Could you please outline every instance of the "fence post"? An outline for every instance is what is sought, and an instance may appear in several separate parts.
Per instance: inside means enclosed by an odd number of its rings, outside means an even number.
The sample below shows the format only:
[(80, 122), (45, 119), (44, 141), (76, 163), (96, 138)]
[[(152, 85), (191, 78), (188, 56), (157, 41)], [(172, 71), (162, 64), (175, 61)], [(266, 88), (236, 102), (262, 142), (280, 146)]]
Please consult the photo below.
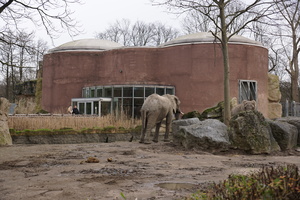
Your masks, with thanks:
[(296, 116), (296, 105), (295, 101), (292, 101), (291, 110), (292, 112), (291, 116)]
[(286, 99), (284, 107), (284, 117), (288, 117), (289, 115), (289, 101)]
[(300, 103), (299, 102), (295, 102), (295, 115), (293, 116), (299, 117), (299, 115)]

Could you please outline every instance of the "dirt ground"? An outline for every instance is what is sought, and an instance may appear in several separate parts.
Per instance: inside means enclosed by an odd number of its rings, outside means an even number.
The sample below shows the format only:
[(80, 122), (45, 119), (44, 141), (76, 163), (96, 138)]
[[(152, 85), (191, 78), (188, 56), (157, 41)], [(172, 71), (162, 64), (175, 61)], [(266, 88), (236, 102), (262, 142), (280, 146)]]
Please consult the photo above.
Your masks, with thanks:
[[(197, 150), (186, 150), (171, 143), (159, 143), (147, 145), (134, 142), (127, 142), (47, 145), (14, 145), (6, 147), (0, 147), (0, 200), (58, 200), (94, 200), (105, 199), (109, 200), (124, 199), (121, 194), (125, 196), (127, 200), (181, 199), (199, 189), (204, 188), (213, 181), (218, 182), (226, 178), (233, 173), (248, 173), (258, 169), (263, 166), (273, 166), (292, 163), (300, 167), (300, 152), (294, 151), (273, 155), (246, 155), (232, 151), (215, 154)], [(89, 156), (98, 159), (98, 163), (87, 163)]]

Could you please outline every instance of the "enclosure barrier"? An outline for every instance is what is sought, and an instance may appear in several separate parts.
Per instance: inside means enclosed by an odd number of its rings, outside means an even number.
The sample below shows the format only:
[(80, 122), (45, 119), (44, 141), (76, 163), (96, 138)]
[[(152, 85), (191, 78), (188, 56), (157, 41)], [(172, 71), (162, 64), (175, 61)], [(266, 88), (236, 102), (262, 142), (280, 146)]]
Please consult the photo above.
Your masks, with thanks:
[(289, 102), (290, 101), (286, 100), (282, 107), (283, 111), (282, 114), (283, 112), (283, 117), (293, 116), (296, 117), (300, 117), (300, 103), (298, 102), (293, 101)]

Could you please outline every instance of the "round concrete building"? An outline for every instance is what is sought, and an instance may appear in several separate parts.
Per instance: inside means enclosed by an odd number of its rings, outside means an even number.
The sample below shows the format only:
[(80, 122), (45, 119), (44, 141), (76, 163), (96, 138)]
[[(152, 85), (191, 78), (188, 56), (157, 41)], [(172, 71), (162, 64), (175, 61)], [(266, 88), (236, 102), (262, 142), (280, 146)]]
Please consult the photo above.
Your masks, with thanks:
[[(50, 112), (65, 110), (71, 103), (78, 106), (81, 113), (103, 115), (108, 113), (125, 111), (130, 116), (135, 117), (139, 115), (139, 110), (145, 98), (153, 93), (164, 94), (175, 94), (181, 101), (181, 108), (183, 112), (189, 112), (195, 110), (201, 112), (205, 109), (213, 106), (223, 100), (224, 93), (223, 78), (223, 58), (220, 45), (210, 33), (196, 33), (177, 38), (157, 47), (124, 47), (117, 43), (105, 40), (93, 39), (78, 40), (67, 43), (51, 50), (44, 56), (43, 65), (42, 100), (42, 108)], [(237, 98), (240, 103), (243, 99), (256, 100), (258, 110), (267, 116), (268, 108), (268, 51), (258, 42), (239, 36), (233, 36), (229, 42), (230, 80), (230, 95)]]

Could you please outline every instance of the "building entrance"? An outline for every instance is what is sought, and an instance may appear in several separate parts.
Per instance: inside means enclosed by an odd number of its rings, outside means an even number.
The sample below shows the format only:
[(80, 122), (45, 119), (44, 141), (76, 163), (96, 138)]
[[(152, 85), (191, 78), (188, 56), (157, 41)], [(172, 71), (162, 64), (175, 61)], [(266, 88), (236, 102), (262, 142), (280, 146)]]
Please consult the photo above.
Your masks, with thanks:
[(112, 99), (110, 98), (72, 98), (72, 106), (77, 106), (79, 110), (80, 114), (89, 115), (94, 115), (101, 116), (109, 114), (112, 112)]

